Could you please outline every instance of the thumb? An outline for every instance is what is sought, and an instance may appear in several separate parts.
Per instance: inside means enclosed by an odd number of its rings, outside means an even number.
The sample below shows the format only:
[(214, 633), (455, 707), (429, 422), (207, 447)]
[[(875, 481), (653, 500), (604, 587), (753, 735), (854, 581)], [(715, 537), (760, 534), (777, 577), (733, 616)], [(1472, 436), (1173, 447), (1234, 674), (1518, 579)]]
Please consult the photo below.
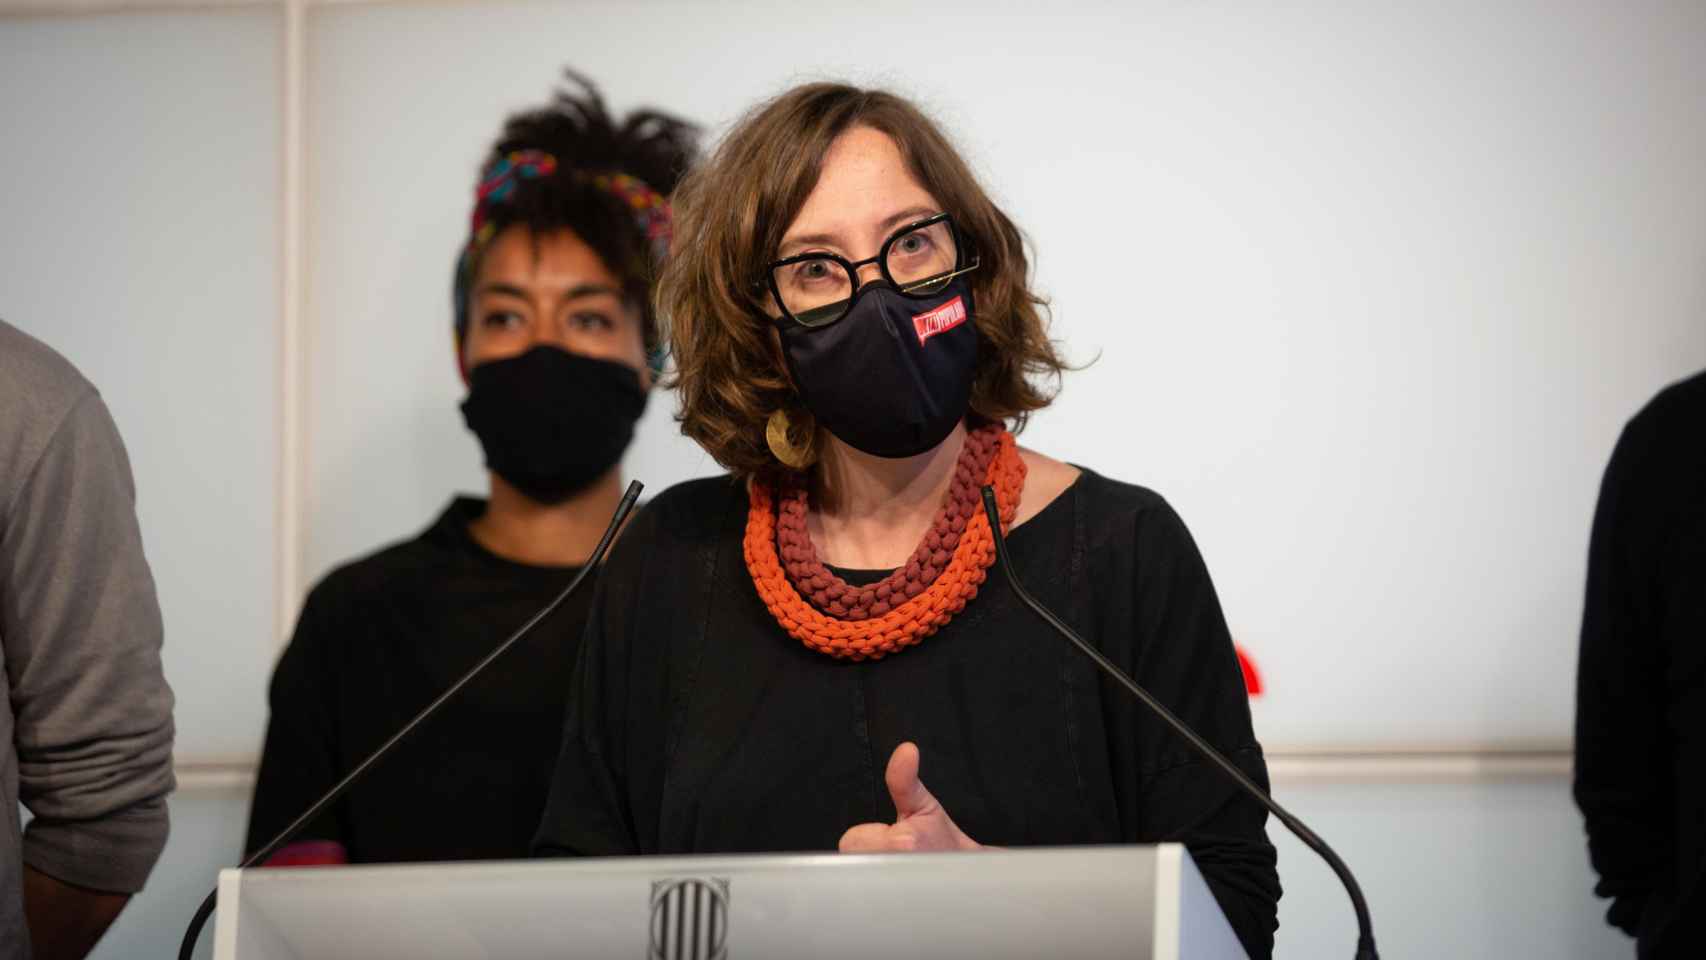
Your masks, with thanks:
[(885, 781), (897, 812), (897, 820), (933, 811), (937, 806), (936, 801), (919, 778), (920, 754), (918, 747), (910, 742), (904, 742), (895, 749), (886, 768)]

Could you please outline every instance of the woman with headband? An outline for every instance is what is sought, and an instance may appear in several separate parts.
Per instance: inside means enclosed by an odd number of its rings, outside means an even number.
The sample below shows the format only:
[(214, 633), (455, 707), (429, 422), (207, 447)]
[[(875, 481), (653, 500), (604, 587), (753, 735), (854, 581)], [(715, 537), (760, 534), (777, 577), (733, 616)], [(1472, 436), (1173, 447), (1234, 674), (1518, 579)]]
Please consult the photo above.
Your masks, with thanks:
[[(487, 500), (456, 497), (424, 534), (332, 571), (310, 594), (271, 684), (271, 717), (251, 811), (246, 850), (256, 850), (567, 583), (591, 554), (623, 491), (620, 464), (661, 363), (662, 348), (649, 301), (670, 237), (668, 193), (693, 156), (695, 130), (681, 119), (644, 111), (617, 122), (589, 83), (571, 74), (581, 90), (559, 93), (548, 106), (511, 117), (482, 168), (467, 238), (454, 275), (454, 358), (469, 392), (460, 412), (482, 446), (491, 484)], [(592, 591), (585, 587), (407, 742), (271, 863), (443, 860), (524, 857), (544, 803), (562, 727), (565, 696)]]
[(659, 309), (671, 328), (684, 429), (733, 475), (679, 485), (653, 500), (612, 554), (591, 613), (559, 763), (535, 852), (588, 855), (755, 851), (971, 849), (991, 845), (1185, 842), (1250, 956), (1270, 955), (1280, 890), (1263, 809), (1033, 617), (998, 573), (979, 488), (993, 485), (1019, 577), (1028, 588), (1257, 780), (1267, 781), (1237, 659), (1205, 565), (1181, 520), (1159, 495), (1018, 447), (1012, 433), (1052, 399), (1047, 387), (1065, 368), (1047, 334), (1018, 229), (991, 201), (937, 127), (905, 99), (835, 84), (797, 87), (749, 114), (676, 192), (677, 248), (659, 288)]

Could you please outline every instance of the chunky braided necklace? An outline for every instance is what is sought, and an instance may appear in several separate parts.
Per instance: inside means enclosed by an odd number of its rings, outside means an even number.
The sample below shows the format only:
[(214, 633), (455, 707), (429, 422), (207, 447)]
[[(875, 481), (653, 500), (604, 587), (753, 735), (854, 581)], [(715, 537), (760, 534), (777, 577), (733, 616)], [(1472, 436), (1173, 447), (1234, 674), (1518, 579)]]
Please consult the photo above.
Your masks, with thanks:
[[(955, 530), (966, 499), (977, 505), (981, 483), (965, 483), (958, 470), (969, 463), (964, 451), (940, 521), (946, 518), (950, 542), (934, 524), (908, 566), (899, 570), (898, 596), (893, 576), (870, 588), (870, 597), (827, 573), (802, 568), (811, 576), (803, 585), (830, 605), (839, 601), (847, 613), (844, 619), (813, 606), (795, 585), (777, 552), (779, 518), (775, 493), (768, 484), (755, 478), (749, 488), (749, 513), (743, 546), (746, 564), (761, 599), (783, 629), (810, 648), (844, 660), (878, 659), (917, 643), (949, 622), (977, 593), (995, 559), (994, 542), (983, 510), (973, 507)], [(1011, 526), (1023, 488), (1026, 468), (1011, 434), (996, 424), (969, 455), (973, 463), (988, 452), (981, 480), (994, 486), (1003, 528)], [(795, 563), (823, 569), (814, 552), (802, 558), (798, 537), (791, 537)], [(919, 562), (916, 574), (907, 573), (913, 562)]]
[(944, 572), (973, 512), (981, 509), (980, 491), (999, 446), (999, 437), (1006, 431), (997, 423), (969, 432), (957, 462), (946, 499), (926, 535), (910, 559), (883, 580), (860, 588), (847, 583), (821, 563), (807, 528), (808, 496), (804, 474), (796, 474), (778, 498), (777, 543), (782, 566), (795, 590), (820, 611), (841, 620), (859, 620), (882, 615), (901, 602), (919, 595)]

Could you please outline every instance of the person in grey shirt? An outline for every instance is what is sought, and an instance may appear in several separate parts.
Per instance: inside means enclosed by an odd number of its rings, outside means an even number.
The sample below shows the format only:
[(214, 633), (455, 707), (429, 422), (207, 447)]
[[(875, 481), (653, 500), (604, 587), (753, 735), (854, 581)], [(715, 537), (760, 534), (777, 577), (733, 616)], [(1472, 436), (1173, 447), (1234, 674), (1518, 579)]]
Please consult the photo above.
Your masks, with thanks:
[[(31, 958), (46, 960), (84, 957), (143, 883), (164, 847), (168, 828), (166, 798), (172, 789), (173, 698), (161, 668), (162, 624), (134, 510), (134, 483), (122, 441), (98, 392), (69, 362), (35, 339), (0, 321), (0, 812), (0, 960)], [(19, 801), (32, 813), (27, 829), (22, 826)]]

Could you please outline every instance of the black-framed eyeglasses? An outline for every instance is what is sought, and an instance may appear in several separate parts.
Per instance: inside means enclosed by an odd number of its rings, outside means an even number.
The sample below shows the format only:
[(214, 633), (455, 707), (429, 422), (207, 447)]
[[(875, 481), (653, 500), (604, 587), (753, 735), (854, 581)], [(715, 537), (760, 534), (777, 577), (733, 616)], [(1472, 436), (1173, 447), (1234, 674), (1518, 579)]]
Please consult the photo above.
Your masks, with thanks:
[(861, 289), (857, 272), (864, 266), (877, 263), (883, 281), (903, 295), (921, 299), (938, 294), (953, 278), (977, 269), (980, 260), (947, 214), (943, 212), (902, 227), (885, 240), (876, 256), (855, 262), (829, 252), (809, 252), (771, 262), (767, 272), (769, 290), (781, 312), (776, 322), (791, 322), (811, 329), (835, 323), (847, 314)]

